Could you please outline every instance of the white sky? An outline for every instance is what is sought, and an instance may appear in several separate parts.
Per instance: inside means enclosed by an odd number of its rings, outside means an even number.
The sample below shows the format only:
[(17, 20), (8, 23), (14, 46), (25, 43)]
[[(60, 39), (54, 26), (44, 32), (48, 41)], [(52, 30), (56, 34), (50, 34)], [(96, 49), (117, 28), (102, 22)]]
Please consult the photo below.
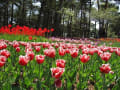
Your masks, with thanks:
[(39, 2), (35, 3), (31, 3), (35, 6), (39, 6), (38, 7), (40, 6), (41, 8), (41, 3)]

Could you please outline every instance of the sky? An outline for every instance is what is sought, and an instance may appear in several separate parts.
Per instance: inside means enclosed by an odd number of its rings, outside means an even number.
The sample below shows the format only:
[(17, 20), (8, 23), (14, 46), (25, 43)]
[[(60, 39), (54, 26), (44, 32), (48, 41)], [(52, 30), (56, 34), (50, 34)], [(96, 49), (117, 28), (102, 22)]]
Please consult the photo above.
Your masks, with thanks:
[(40, 6), (41, 8), (41, 3), (39, 2), (33, 3), (34, 6)]

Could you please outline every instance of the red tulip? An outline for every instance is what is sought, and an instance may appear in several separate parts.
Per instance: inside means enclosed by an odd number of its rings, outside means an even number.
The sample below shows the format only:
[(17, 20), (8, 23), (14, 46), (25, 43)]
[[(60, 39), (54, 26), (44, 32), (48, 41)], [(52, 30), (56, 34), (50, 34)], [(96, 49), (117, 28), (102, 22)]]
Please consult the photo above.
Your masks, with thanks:
[(19, 42), (22, 46), (26, 46), (27, 44), (27, 42), (19, 41)]
[(55, 44), (55, 48), (58, 48), (59, 46), (56, 42)]
[(89, 49), (87, 48), (82, 50), (82, 54), (88, 54), (89, 53)]
[(29, 60), (33, 60), (34, 58), (34, 52), (30, 51), (25, 54), (29, 57)]
[(61, 88), (62, 87), (62, 83), (60, 79), (56, 79), (54, 83), (55, 83), (55, 87), (57, 88)]
[(27, 53), (28, 52), (33, 52), (32, 45), (28, 43), (27, 44), (25, 48), (25, 52)]
[(29, 36), (29, 40), (32, 40), (32, 36)]
[(87, 47), (90, 48), (93, 46), (91, 44), (87, 44)]
[(59, 54), (60, 56), (64, 56), (66, 54), (65, 50), (61, 47), (59, 49)]
[(19, 43), (17, 41), (13, 41), (13, 46), (14, 48), (19, 47)]
[(36, 53), (37, 52), (39, 52), (41, 48), (39, 47), (41, 46), (35, 46)]
[(62, 68), (66, 67), (65, 66), (65, 60), (59, 59), (57, 60), (56, 61), (56, 66)]
[(7, 59), (10, 55), (10, 52), (9, 51), (4, 49), (5, 50), (1, 50), (0, 53), (0, 55), (6, 56)]
[(89, 61), (90, 57), (89, 55), (85, 54), (81, 55), (80, 54), (80, 58), (81, 62), (85, 63)]
[(27, 65), (27, 64), (29, 61), (28, 56), (21, 56), (23, 55), (19, 56), (19, 64), (23, 66)]
[(83, 49), (87, 49), (87, 47), (88, 46), (84, 45), (80, 48), (83, 50)]
[(83, 46), (83, 44), (79, 44), (78, 47), (80, 50)]
[(101, 49), (104, 53), (105, 52), (110, 49), (109, 48), (109, 47), (101, 47)]
[(105, 53), (100, 54), (101, 59), (105, 61), (108, 61), (110, 59), (111, 55), (111, 53), (107, 52), (103, 52)]
[(48, 28), (47, 32), (49, 33), (50, 31)]
[(0, 67), (4, 66), (4, 65), (6, 61), (6, 57), (4, 56), (0, 56)]
[(103, 51), (100, 50), (99, 49), (97, 53), (100, 57), (100, 54), (103, 54)]
[(51, 32), (55, 31), (53, 30), (55, 29), (51, 28)]
[(101, 68), (100, 66), (100, 71), (103, 73), (112, 73), (110, 72), (111, 70), (110, 65), (108, 64), (102, 64)]
[(70, 49), (66, 48), (68, 49), (65, 49), (66, 54), (67, 53), (70, 53)]
[(89, 54), (92, 55), (96, 52), (94, 48), (90, 48), (89, 50)]
[(36, 60), (38, 64), (42, 64), (44, 62), (45, 56), (43, 55), (36, 55)]
[(78, 55), (78, 50), (74, 49), (73, 48), (70, 52), (70, 53), (72, 57), (72, 58), (76, 58)]
[(49, 49), (45, 49), (44, 51), (44, 55), (48, 56)]
[(6, 49), (7, 48), (7, 44), (6, 43), (1, 41), (0, 44), (0, 51), (2, 49)]
[(42, 44), (43, 46), (43, 48), (49, 48), (50, 46), (51, 45), (47, 42)]
[(111, 46), (109, 49), (110, 53), (116, 52), (115, 51)]
[(51, 68), (52, 76), (53, 77), (57, 79), (61, 77), (65, 70), (66, 69), (62, 68), (56, 67), (58, 68)]
[(42, 29), (45, 31), (43, 32), (47, 32), (47, 28)]
[(115, 52), (119, 57), (120, 55), (120, 48), (117, 48)]
[(16, 52), (20, 52), (20, 47), (16, 47)]
[(56, 53), (55, 54), (55, 49), (53, 48), (48, 49), (44, 50), (44, 54), (49, 57), (52, 58), (54, 58)]
[(7, 26), (10, 28), (13, 26), (10, 24)]

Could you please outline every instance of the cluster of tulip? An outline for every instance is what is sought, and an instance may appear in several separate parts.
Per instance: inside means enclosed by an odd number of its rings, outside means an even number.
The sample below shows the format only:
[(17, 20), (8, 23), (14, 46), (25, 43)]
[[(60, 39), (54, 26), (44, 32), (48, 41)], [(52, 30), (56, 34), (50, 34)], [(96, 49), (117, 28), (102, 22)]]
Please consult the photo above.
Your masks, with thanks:
[(7, 45), (4, 41), (0, 40), (0, 67), (4, 66), (5, 62), (6, 64), (6, 60), (10, 55), (10, 53), (7, 49), (6, 51)]
[[(15, 41), (11, 41), (13, 42), (6, 40), (0, 40), (0, 67), (4, 66), (5, 63), (7, 58), (10, 56), (10, 53), (7, 49), (6, 51), (7, 45), (10, 45), (14, 47), (16, 51), (16, 52), (20, 52), (21, 49), (20, 46), (25, 46), (25, 55), (20, 55), (19, 58), (19, 64), (23, 66), (27, 65), (29, 61), (34, 60), (34, 56), (38, 64), (42, 64), (44, 62), (45, 58), (45, 57), (54, 58), (56, 55), (56, 50), (58, 47), (58, 52), (60, 56), (65, 56), (66, 54), (70, 54), (73, 59), (79, 56), (82, 63), (87, 63), (90, 59), (90, 54), (91, 56), (94, 55), (96, 52), (98, 55), (103, 61), (108, 62), (110, 58), (112, 53), (115, 52), (119, 57), (120, 55), (120, 48), (116, 47), (99, 46), (90, 44), (76, 44), (60, 42), (51, 43), (47, 42), (31, 42)], [(62, 83), (60, 79), (65, 70), (65, 65), (66, 61), (62, 59), (58, 59), (57, 61), (56, 59), (56, 68), (51, 68), (52, 76), (53, 77), (55, 78), (55, 85), (57, 88), (62, 87)], [(110, 73), (112, 74), (114, 73), (111, 69), (109, 64), (102, 64), (102, 66), (100, 68), (100, 72), (104, 74)], [(44, 49), (44, 55), (36, 55), (36, 57), (33, 51), (33, 47), (35, 51), (38, 52), (42, 49), (40, 48), (43, 47)], [(82, 54), (79, 55), (79, 51), (81, 50)]]
[[(82, 38), (77, 39), (65, 38), (64, 39), (62, 38), (51, 37), (50, 39), (53, 41), (58, 42), (66, 42), (80, 44), (78, 43), (85, 44), (86, 43), (93, 44), (97, 45), (100, 44), (100, 40), (94, 39), (90, 40), (92, 39), (86, 38), (80, 39)], [(94, 41), (96, 42), (91, 42)]]
[(7, 25), (9, 26), (4, 26), (0, 28), (0, 33), (5, 34), (7, 34), (12, 35), (10, 34), (15, 35), (29, 35), (33, 36), (31, 35), (43, 36), (46, 34), (44, 33), (49, 33), (54, 31), (54, 29), (53, 28), (49, 29), (45, 28), (44, 29), (40, 28), (38, 29), (32, 28), (25, 26), (20, 26), (18, 25), (14, 27), (11, 26), (13, 25)]
[[(8, 47), (7, 46), (6, 42), (10, 45), (12, 45), (16, 50), (16, 52), (19, 52), (20, 50), (20, 44), (24, 46), (25, 46), (25, 53), (26, 51), (25, 59), (28, 56), (30, 56), (29, 59), (32, 60), (34, 59), (34, 54), (32, 50), (32, 45), (36, 51), (37, 52), (39, 52), (41, 48), (40, 46), (42, 45), (44, 49), (45, 48), (49, 48), (44, 50), (44, 54), (49, 57), (54, 58), (55, 56), (55, 50), (53, 46), (55, 46), (55, 48), (59, 48), (59, 54), (60, 56), (64, 56), (65, 54), (70, 53), (70, 55), (74, 58), (76, 58), (78, 55), (80, 49), (82, 50), (82, 54), (84, 55), (80, 55), (81, 62), (86, 63), (90, 58), (89, 54), (90, 55), (93, 55), (94, 53), (98, 53), (98, 54), (101, 58), (102, 60), (107, 61), (110, 59), (111, 55), (111, 53), (115, 52), (116, 54), (120, 56), (120, 52), (119, 48), (115, 47), (98, 46), (94, 46), (90, 44), (85, 44), (87, 45), (82, 44), (78, 44), (62, 43), (51, 43), (51, 44), (47, 42), (35, 42), (37, 43), (33, 42), (29, 43), (20, 41), (15, 41), (11, 42), (6, 40), (2, 40), (0, 45), (0, 49), (4, 49)], [(105, 52), (107, 51), (109, 50), (109, 52)]]
[(59, 59), (60, 60), (56, 60), (56, 64), (57, 68), (51, 68), (52, 76), (53, 77), (56, 79), (55, 82), (55, 86), (58, 88), (62, 87), (62, 83), (60, 79), (59, 79), (64, 72), (65, 70), (65, 60)]
[(120, 39), (118, 38), (100, 38), (99, 40), (103, 41), (104, 42), (120, 42)]

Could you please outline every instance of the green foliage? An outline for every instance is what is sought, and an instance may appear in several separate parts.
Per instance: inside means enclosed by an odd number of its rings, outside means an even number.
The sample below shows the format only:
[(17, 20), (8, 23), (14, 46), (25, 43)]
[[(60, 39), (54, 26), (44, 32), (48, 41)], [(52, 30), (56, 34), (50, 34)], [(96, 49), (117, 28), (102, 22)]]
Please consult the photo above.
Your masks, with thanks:
[(97, 10), (93, 8), (91, 14), (91, 16), (93, 19), (100, 20), (98, 19), (103, 20), (107, 20), (109, 23), (109, 21), (113, 21), (115, 18), (117, 14), (117, 9), (115, 8), (109, 8), (105, 10), (101, 10), (97, 11)]
[[(5, 39), (11, 41), (15, 40), (20, 41), (29, 41), (29, 36), (24, 35), (20, 36), (22, 35), (12, 35), (4, 34), (0, 34), (0, 39)], [(37, 42), (41, 41), (44, 42), (48, 41), (51, 42), (51, 40), (44, 38), (46, 37), (36, 36), (32, 36), (33, 39), (31, 41)]]

